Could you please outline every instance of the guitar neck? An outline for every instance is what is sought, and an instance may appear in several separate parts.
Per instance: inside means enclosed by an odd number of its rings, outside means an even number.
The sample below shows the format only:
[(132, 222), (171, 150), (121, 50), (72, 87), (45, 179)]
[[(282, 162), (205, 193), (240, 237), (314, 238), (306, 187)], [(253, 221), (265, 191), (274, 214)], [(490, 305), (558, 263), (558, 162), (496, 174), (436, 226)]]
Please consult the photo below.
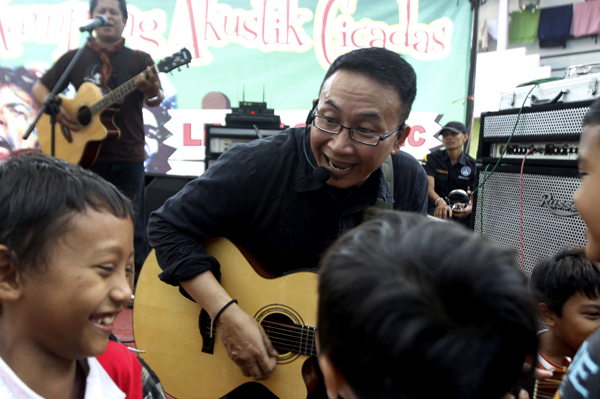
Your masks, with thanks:
[[(132, 78), (109, 93), (94, 103), (89, 107), (93, 116), (103, 111), (104, 109), (113, 104), (130, 93), (136, 90), (135, 81), (137, 77), (141, 75), (147, 73), (144, 71)], [(154, 73), (158, 73), (156, 65), (152, 65), (152, 69)]]

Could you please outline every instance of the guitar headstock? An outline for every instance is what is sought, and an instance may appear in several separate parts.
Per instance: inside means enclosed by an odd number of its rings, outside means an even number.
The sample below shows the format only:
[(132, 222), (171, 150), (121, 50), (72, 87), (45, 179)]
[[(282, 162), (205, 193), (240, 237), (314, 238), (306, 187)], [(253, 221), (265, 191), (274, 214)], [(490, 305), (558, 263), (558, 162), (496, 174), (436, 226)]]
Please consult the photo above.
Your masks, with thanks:
[(169, 72), (184, 65), (191, 63), (192, 57), (190, 51), (183, 47), (180, 51), (175, 53), (170, 56), (165, 58), (156, 65), (158, 72)]

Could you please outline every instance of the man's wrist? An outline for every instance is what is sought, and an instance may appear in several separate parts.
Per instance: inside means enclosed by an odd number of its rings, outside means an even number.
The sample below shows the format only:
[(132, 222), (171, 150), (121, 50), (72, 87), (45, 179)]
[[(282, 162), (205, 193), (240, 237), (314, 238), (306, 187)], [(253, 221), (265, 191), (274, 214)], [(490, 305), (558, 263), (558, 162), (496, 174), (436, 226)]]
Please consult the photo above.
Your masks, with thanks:
[(153, 97), (149, 97), (145, 95), (147, 101), (150, 102), (155, 102), (160, 99), (161, 95), (161, 90), (159, 89), (158, 93)]
[(445, 204), (445, 200), (441, 197), (440, 197), (435, 201), (434, 206), (437, 207), (440, 200), (444, 201)]

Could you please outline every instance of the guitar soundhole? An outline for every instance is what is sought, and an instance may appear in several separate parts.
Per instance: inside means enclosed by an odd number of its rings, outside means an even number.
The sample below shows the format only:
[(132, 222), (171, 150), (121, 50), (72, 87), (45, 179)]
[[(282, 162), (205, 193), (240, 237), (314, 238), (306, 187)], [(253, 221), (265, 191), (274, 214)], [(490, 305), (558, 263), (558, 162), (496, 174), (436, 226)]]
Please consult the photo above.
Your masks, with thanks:
[(86, 126), (91, 123), (92, 115), (90, 108), (86, 106), (82, 106), (77, 112), (77, 119), (80, 125), (85, 126)]
[(279, 313), (273, 313), (266, 316), (261, 322), (261, 324), (267, 335), (270, 339), (274, 347), (279, 353), (281, 355), (291, 352), (298, 353), (299, 341), (299, 337), (297, 332), (297, 327), (290, 318), (283, 314)]

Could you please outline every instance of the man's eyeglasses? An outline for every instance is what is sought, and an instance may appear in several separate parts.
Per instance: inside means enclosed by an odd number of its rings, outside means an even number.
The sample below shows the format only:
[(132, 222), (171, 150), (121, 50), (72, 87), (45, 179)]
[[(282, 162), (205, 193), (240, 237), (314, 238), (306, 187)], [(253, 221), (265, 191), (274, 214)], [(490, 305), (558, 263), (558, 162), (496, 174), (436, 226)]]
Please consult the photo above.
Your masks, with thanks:
[(328, 117), (316, 115), (316, 113), (313, 113), (313, 118), (312, 125), (325, 132), (333, 134), (337, 134), (341, 132), (344, 127), (349, 130), (351, 139), (360, 143), (372, 146), (377, 146), (380, 141), (384, 140), (405, 127), (404, 123), (394, 130), (384, 135), (368, 130), (369, 129), (347, 127), (343, 125), (335, 120)]

